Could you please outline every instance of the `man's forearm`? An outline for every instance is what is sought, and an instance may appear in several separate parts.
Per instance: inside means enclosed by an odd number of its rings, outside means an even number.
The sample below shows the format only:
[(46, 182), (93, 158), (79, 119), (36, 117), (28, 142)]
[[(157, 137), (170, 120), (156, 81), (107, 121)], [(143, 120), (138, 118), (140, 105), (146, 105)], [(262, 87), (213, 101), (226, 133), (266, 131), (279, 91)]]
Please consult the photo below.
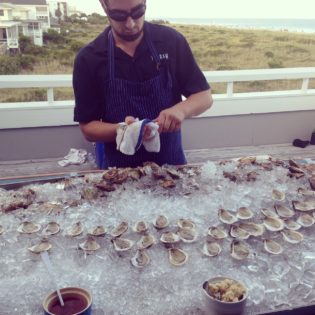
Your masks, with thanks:
[(194, 94), (193, 94), (186, 99), (186, 100), (175, 105), (182, 109), (184, 112), (185, 118), (189, 118), (195, 116), (197, 116), (205, 111), (211, 107), (213, 103), (212, 95), (211, 94), (211, 89), (204, 91)]
[(91, 142), (114, 142), (116, 137), (116, 131), (118, 124), (114, 124), (98, 121), (92, 121), (88, 123), (80, 123), (80, 128), (86, 139)]

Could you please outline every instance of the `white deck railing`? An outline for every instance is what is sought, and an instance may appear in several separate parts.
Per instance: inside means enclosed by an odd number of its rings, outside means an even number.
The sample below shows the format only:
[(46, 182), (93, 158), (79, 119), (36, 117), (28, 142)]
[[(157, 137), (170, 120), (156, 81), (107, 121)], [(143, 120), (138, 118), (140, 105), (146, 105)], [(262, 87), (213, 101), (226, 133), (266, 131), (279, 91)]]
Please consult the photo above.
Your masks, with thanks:
[[(254, 70), (222, 71), (206, 71), (204, 73), (209, 83), (227, 83), (226, 94), (214, 94), (214, 103), (213, 107), (198, 117), (228, 116), (256, 114), (295, 111), (315, 110), (315, 89), (310, 89), (309, 84), (310, 80), (315, 78), (315, 67), (311, 68), (262, 69)], [(43, 88), (47, 90), (47, 101), (41, 102), (0, 103), (0, 129), (35, 127), (50, 126), (71, 125), (76, 124), (73, 120), (73, 114), (74, 100), (62, 101), (55, 101), (54, 96), (54, 88), (63, 88), (72, 86), (72, 75), (8, 75), (6, 76), (0, 76), (0, 94), (2, 89), (12, 89)], [(245, 93), (234, 93), (234, 82), (242, 82), (280, 80), (294, 80), (296, 79), (301, 80), (301, 87), (297, 90), (275, 91), (262, 92), (258, 91)]]

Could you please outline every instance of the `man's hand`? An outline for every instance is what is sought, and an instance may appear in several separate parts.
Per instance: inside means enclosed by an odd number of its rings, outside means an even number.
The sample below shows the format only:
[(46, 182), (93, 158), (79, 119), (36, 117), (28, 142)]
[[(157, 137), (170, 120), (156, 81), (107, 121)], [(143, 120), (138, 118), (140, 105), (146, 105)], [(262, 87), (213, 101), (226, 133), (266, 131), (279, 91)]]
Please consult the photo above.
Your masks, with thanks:
[(185, 118), (185, 114), (183, 110), (183, 109), (176, 105), (172, 107), (161, 111), (159, 115), (154, 121), (158, 123), (159, 127), (159, 132), (173, 132), (179, 130), (183, 121)]
[[(148, 140), (150, 136), (151, 133), (150, 128), (149, 128), (146, 126), (144, 126), (144, 129), (143, 140)], [(126, 116), (125, 118), (125, 122), (128, 126), (129, 125), (135, 122), (136, 120), (136, 118), (132, 116)]]

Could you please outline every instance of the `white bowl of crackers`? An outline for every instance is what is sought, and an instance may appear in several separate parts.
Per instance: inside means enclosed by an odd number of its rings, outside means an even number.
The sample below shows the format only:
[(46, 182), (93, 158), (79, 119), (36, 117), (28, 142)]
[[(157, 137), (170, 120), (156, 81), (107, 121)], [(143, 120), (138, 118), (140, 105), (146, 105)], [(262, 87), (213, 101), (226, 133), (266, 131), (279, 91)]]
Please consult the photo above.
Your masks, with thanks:
[(203, 283), (203, 289), (206, 303), (207, 313), (212, 315), (239, 315), (244, 312), (248, 293), (246, 286), (241, 282), (237, 280), (227, 277), (223, 276), (220, 276), (209, 279)]

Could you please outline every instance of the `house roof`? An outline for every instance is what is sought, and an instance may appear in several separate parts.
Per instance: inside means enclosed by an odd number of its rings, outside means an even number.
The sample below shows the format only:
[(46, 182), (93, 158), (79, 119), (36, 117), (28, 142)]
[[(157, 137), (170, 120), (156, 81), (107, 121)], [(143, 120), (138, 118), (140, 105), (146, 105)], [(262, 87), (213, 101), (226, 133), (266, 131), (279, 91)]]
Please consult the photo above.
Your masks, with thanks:
[(0, 0), (0, 3), (9, 3), (19, 5), (47, 5), (46, 0)]

